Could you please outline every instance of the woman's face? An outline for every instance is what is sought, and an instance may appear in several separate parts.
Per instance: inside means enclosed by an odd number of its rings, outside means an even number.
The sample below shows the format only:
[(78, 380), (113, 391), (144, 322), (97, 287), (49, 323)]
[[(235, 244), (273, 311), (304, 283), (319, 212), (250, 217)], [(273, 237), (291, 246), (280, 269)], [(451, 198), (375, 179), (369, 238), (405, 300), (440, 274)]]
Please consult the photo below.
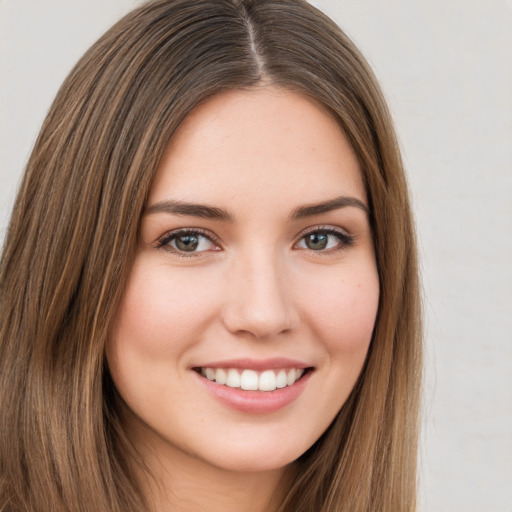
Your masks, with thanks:
[(324, 109), (297, 93), (273, 87), (223, 93), (197, 107), (178, 128), (158, 168), (141, 224), (138, 251), (107, 347), (107, 359), (113, 380), (124, 402), (128, 432), (142, 445), (163, 457), (237, 471), (258, 471), (282, 468), (303, 454), (329, 426), (349, 395), (362, 368), (371, 339), (379, 298), (379, 284), (362, 177), (356, 158), (333, 118)]

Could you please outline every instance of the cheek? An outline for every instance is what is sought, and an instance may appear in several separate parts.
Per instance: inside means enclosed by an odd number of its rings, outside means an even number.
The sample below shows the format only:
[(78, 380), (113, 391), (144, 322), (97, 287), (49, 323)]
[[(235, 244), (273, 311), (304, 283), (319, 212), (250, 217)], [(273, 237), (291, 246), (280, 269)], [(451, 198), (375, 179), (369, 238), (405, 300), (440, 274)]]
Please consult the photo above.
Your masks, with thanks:
[(168, 366), (170, 357), (174, 361), (186, 349), (200, 340), (203, 328), (215, 313), (216, 308), (215, 295), (211, 287), (204, 288), (204, 276), (199, 272), (177, 272), (173, 269), (164, 265), (147, 265), (142, 257), (133, 268), (111, 332), (110, 351), (126, 357), (130, 351), (140, 362), (153, 359)]
[(344, 358), (351, 355), (364, 360), (372, 335), (379, 303), (379, 285), (378, 276), (375, 268), (370, 267), (363, 272), (347, 272), (345, 277), (323, 281), (322, 289), (317, 289), (312, 293), (305, 308), (310, 319), (310, 324), (315, 332), (315, 338), (321, 341), (333, 359)]

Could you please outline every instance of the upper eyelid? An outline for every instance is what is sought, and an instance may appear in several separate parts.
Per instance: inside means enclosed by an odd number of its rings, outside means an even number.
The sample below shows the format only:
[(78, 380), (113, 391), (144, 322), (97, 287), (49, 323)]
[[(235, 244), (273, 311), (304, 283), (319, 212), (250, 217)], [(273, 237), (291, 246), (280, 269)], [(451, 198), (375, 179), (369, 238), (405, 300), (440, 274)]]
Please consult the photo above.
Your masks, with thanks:
[(166, 243), (171, 239), (180, 235), (181, 234), (196, 234), (204, 237), (211, 241), (213, 244), (221, 246), (217, 236), (210, 231), (199, 228), (177, 228), (166, 232), (155, 241), (155, 246), (160, 247)]
[(341, 235), (352, 237), (353, 235), (347, 229), (332, 225), (317, 225), (315, 226), (311, 226), (300, 231), (296, 236), (297, 240), (311, 233), (318, 232), (322, 232), (337, 233)]

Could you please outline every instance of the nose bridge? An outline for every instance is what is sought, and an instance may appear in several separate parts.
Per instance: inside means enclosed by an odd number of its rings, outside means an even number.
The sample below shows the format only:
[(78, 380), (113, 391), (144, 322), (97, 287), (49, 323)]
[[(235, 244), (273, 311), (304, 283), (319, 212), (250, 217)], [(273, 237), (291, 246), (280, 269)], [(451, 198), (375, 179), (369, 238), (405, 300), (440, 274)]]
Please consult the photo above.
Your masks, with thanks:
[(271, 336), (295, 328), (298, 321), (298, 315), (294, 307), (291, 291), (286, 280), (285, 266), (277, 252), (272, 248), (267, 247), (248, 251), (238, 258), (231, 269), (229, 278), (230, 296), (225, 313), (225, 322), (228, 329), (233, 332), (249, 332), (259, 338)]

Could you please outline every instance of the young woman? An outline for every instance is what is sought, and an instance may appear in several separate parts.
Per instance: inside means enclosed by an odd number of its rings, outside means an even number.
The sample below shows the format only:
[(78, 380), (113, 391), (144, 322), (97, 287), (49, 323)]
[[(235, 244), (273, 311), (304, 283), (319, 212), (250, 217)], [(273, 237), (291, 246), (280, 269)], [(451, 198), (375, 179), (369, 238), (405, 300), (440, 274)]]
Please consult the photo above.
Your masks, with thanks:
[(83, 57), (62, 86), (42, 128), (19, 191), (4, 248), (0, 272), (0, 511), (201, 511), (304, 512), (411, 511), (415, 508), (416, 468), (421, 341), (415, 241), (404, 176), (391, 120), (375, 78), (354, 46), (333, 22), (302, 0), (158, 0), (143, 5), (115, 25)]

